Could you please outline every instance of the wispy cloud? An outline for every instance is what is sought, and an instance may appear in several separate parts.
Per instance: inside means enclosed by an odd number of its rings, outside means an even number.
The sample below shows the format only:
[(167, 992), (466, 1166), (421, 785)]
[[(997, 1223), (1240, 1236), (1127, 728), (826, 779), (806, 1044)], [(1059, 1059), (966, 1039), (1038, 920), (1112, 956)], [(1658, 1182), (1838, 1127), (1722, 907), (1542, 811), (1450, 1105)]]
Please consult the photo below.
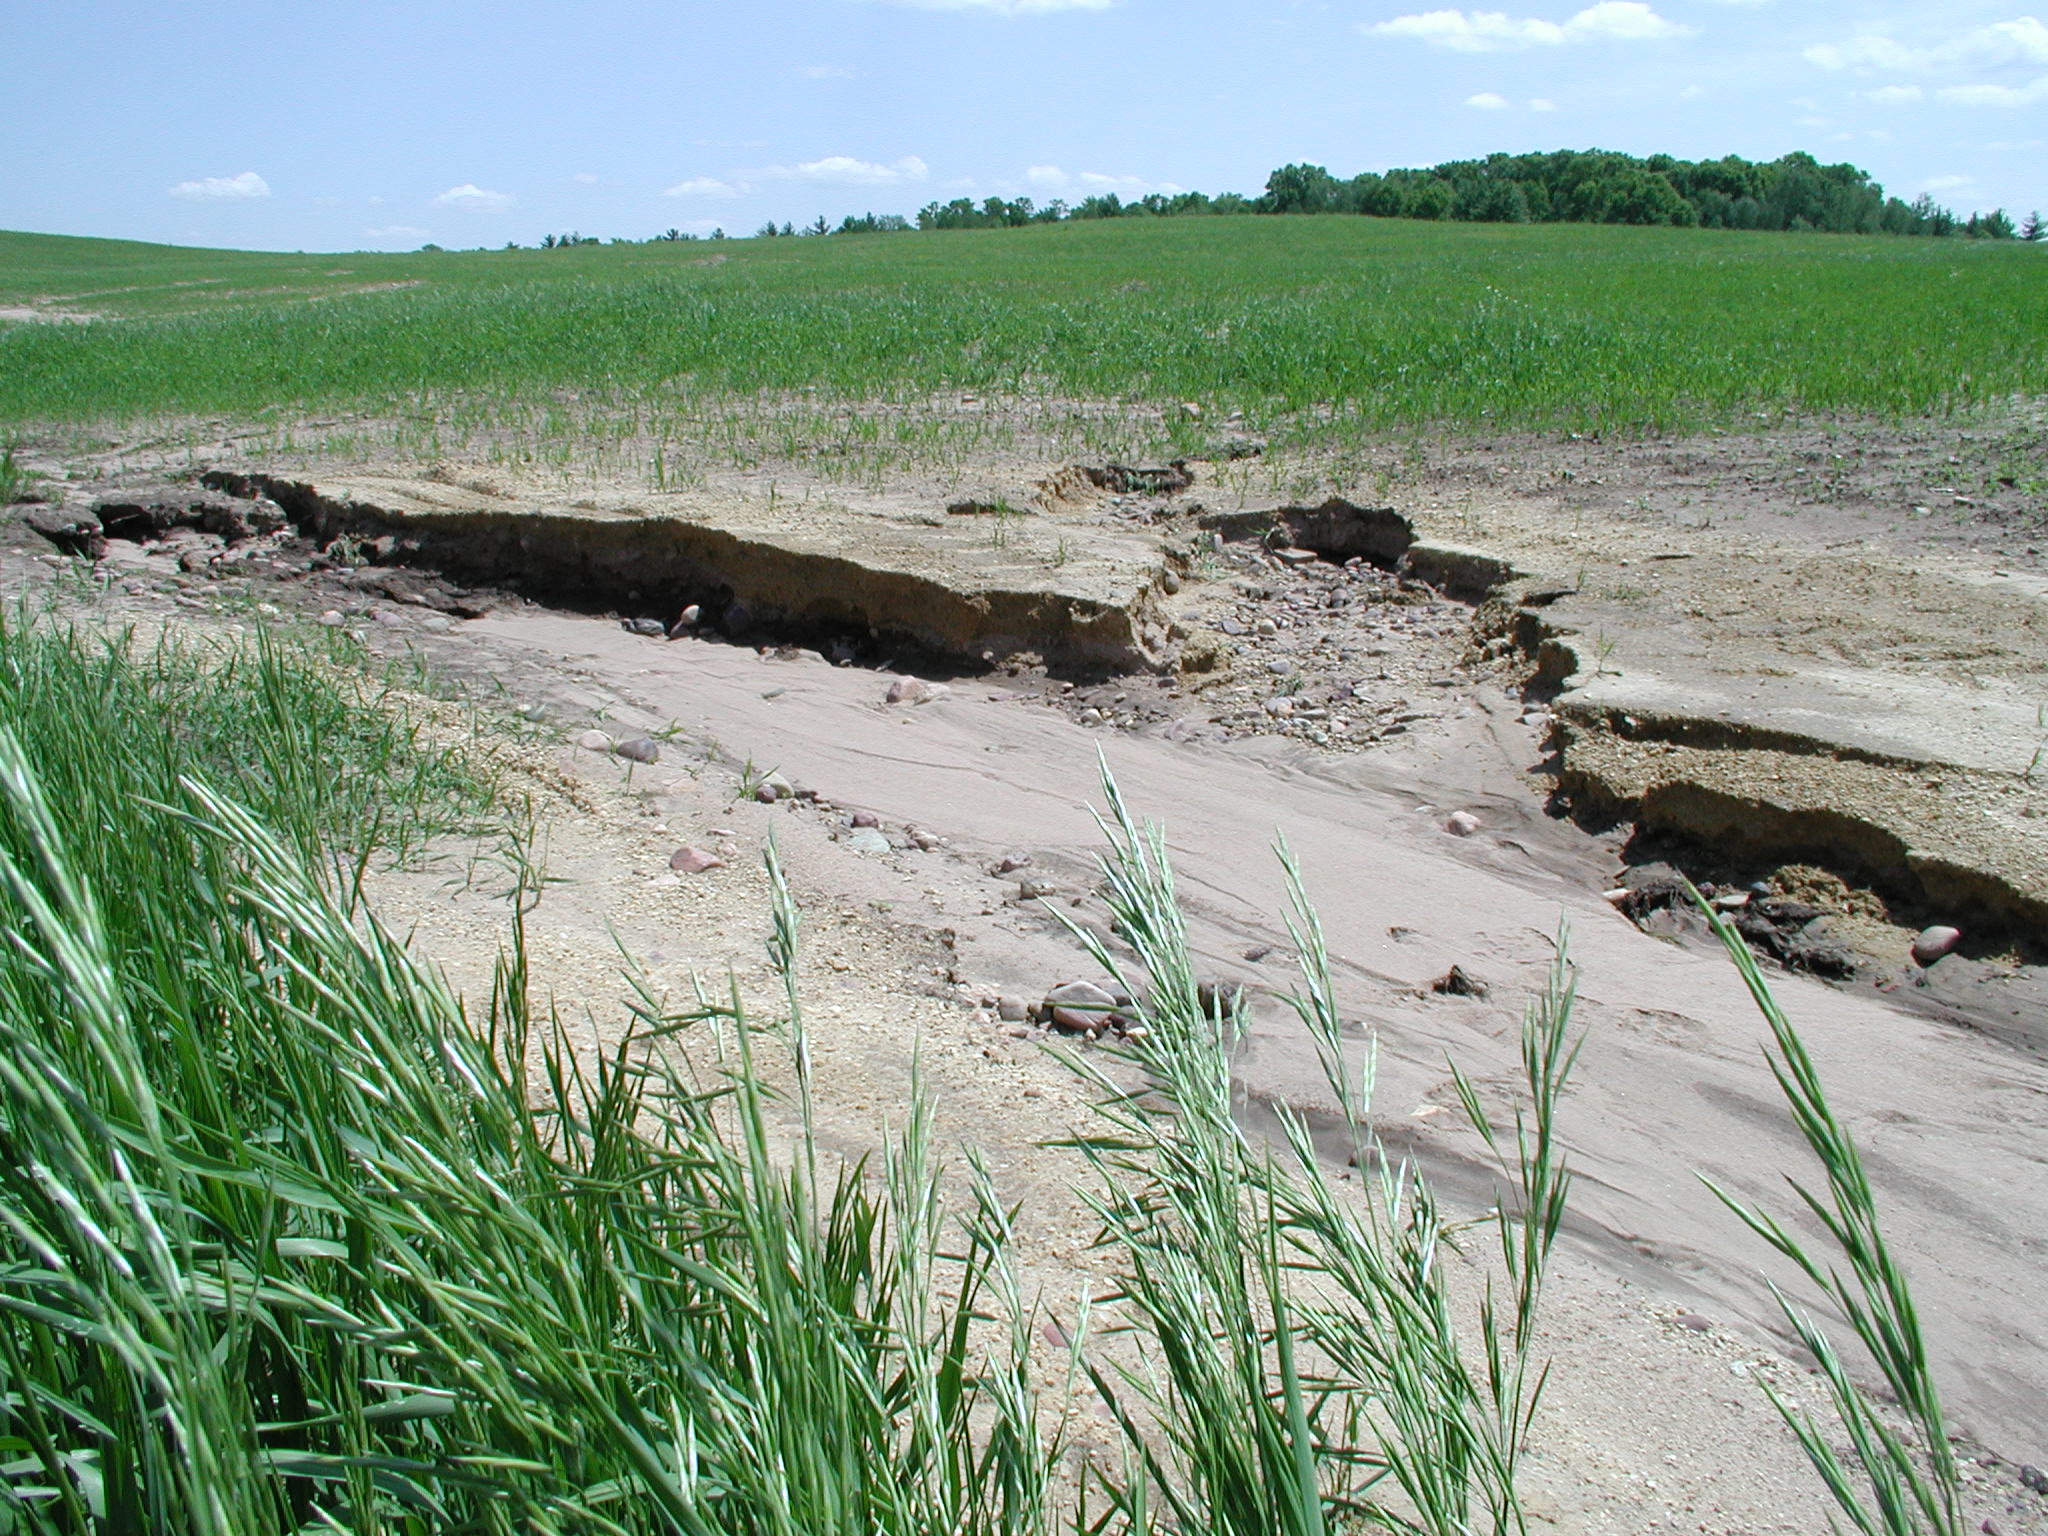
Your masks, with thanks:
[(1493, 92), (1481, 92), (1464, 99), (1465, 107), (1488, 111), (1500, 111), (1509, 109), (1511, 104), (1505, 97)]
[(749, 178), (805, 181), (819, 184), (878, 187), (923, 182), (929, 178), (929, 169), (922, 159), (913, 155), (885, 164), (842, 155), (836, 155), (788, 166), (771, 166), (749, 174)]
[(491, 213), (507, 210), (517, 201), (513, 195), (481, 188), (471, 183), (466, 183), (448, 189), (433, 199), (434, 205), (469, 212)]
[(1864, 99), (1874, 104), (1882, 106), (1893, 106), (1917, 103), (1923, 100), (1925, 94), (1920, 86), (1916, 84), (1886, 86), (1864, 93)]
[(1024, 177), (1026, 183), (1038, 191), (1054, 196), (1115, 194), (1121, 197), (1142, 197), (1155, 192), (1172, 195), (1186, 189), (1174, 182), (1156, 182), (1134, 175), (1119, 175), (1090, 171), (1070, 174), (1057, 165), (1041, 164), (1028, 167)]
[(1667, 20), (1641, 0), (1600, 0), (1560, 22), (1535, 17), (1519, 18), (1497, 11), (1436, 10), (1401, 16), (1385, 22), (1361, 25), (1367, 33), (1415, 39), (1430, 45), (1463, 52), (1493, 52), (1591, 42), (1649, 41), (1690, 35), (1692, 28)]
[(254, 171), (246, 171), (231, 177), (208, 177), (181, 182), (168, 189), (169, 196), (198, 201), (242, 201), (268, 198), (272, 191), (265, 180)]
[(1529, 110), (1541, 113), (1555, 112), (1559, 110), (1557, 101), (1547, 98), (1533, 98), (1527, 103)]
[(1978, 83), (1944, 87), (1936, 93), (1944, 102), (1968, 106), (2013, 107), (2028, 106), (2048, 100), (2048, 76), (2041, 76), (2023, 85), (2011, 86), (1994, 83)]
[(720, 199), (741, 196), (746, 189), (729, 182), (708, 176), (700, 176), (687, 179), (665, 189), (664, 195), (672, 198), (703, 199), (713, 198)]
[(1120, 0), (885, 0), (886, 3), (917, 9), (948, 11), (982, 11), (1002, 15), (1028, 15), (1081, 10), (1085, 11), (1106, 10), (1117, 4)]
[(1807, 60), (1829, 70), (1854, 69), (1867, 71), (1914, 72), (2020, 64), (2048, 65), (2048, 26), (2036, 17), (2027, 16), (1970, 29), (1930, 44), (1912, 45), (1888, 33), (1865, 31), (1846, 43), (1814, 45), (1803, 52)]

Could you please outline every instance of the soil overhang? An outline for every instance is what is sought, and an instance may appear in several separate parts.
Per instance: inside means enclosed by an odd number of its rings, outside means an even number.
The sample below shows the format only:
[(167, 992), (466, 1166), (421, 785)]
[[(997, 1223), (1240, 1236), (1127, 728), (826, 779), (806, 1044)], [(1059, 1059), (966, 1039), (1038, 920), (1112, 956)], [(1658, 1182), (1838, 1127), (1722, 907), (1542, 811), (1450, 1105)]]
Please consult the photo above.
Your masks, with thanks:
[(706, 622), (790, 638), (851, 633), (875, 637), (969, 664), (1027, 651), (1063, 667), (1137, 671), (1161, 665), (1168, 637), (1158, 598), (1170, 559), (1156, 534), (1090, 519), (1081, 508), (992, 499), (956, 501), (951, 512), (899, 498), (849, 493), (793, 499), (688, 493), (561, 497), (457, 481), (360, 474), (309, 482), (251, 476), (322, 544), (341, 537), (377, 544), (380, 558), (429, 566), (459, 580), (671, 619), (688, 604), (704, 606)]

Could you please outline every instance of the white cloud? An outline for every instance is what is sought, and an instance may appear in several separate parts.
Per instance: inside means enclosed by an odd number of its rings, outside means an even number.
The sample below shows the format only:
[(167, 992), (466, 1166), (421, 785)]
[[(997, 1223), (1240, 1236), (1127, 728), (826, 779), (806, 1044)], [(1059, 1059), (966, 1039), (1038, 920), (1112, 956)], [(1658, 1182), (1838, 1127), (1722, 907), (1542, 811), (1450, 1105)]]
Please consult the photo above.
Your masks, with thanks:
[(772, 166), (755, 173), (764, 178), (807, 181), (821, 184), (881, 187), (926, 181), (930, 170), (922, 159), (912, 155), (887, 164), (865, 161), (842, 154), (789, 166)]
[(208, 177), (181, 182), (168, 189), (169, 195), (189, 200), (210, 201), (241, 201), (268, 198), (272, 191), (262, 177), (252, 170), (231, 177)]
[(1678, 99), (1685, 101), (1700, 99), (1707, 94), (1704, 87), (1696, 83), (1687, 86), (1678, 92)]
[(2041, 76), (2022, 86), (2014, 87), (1991, 83), (1979, 83), (1941, 88), (1937, 94), (1945, 102), (1969, 106), (2013, 107), (2026, 106), (2048, 100), (2048, 76)]
[(1555, 112), (1559, 109), (1556, 101), (1546, 98), (1533, 98), (1528, 103), (1529, 110), (1541, 113)]
[(484, 189), (468, 182), (448, 189), (433, 199), (434, 205), (472, 212), (501, 212), (511, 207), (517, 199), (512, 195)]
[(1003, 15), (1027, 15), (1079, 10), (1103, 10), (1113, 7), (1119, 0), (886, 0), (890, 3), (918, 9), (953, 11), (983, 11)]
[(1924, 95), (1921, 87), (1915, 84), (1882, 87), (1865, 93), (1865, 100), (1880, 106), (1892, 106), (1912, 104), (1921, 101)]
[(1051, 191), (1064, 190), (1072, 180), (1063, 169), (1056, 165), (1033, 165), (1025, 171), (1025, 180), (1032, 186)]
[(746, 188), (713, 177), (702, 176), (688, 179), (666, 188), (663, 195), (678, 198), (728, 198), (742, 195)]
[(364, 231), (365, 237), (375, 239), (402, 239), (406, 240), (425, 239), (431, 232), (427, 229), (403, 224), (369, 228)]
[(1497, 93), (1489, 92), (1482, 92), (1466, 98), (1463, 104), (1468, 107), (1483, 110), (1492, 111), (1507, 110), (1511, 105), (1507, 99)]
[(1362, 25), (1368, 33), (1413, 38), (1430, 45), (1465, 52), (1507, 51), (1594, 41), (1642, 41), (1689, 35), (1693, 29), (1664, 19), (1642, 0), (1600, 0), (1559, 23), (1541, 18), (1516, 18), (1499, 11), (1436, 10), (1398, 17), (1386, 22)]
[(1975, 185), (1975, 178), (1968, 175), (1952, 174), (1927, 179), (1921, 183), (1921, 190), (1931, 193), (1944, 192), (1952, 192)]

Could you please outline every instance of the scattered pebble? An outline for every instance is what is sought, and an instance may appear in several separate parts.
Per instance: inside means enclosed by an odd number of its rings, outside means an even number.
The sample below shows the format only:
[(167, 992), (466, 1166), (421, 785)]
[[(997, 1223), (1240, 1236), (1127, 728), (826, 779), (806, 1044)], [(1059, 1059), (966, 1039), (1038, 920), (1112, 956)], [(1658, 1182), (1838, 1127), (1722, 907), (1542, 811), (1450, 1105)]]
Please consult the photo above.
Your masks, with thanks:
[(1018, 850), (1014, 850), (1007, 853), (992, 866), (990, 873), (997, 875), (1005, 875), (1030, 866), (1032, 859), (1028, 853)]
[(930, 683), (923, 679), (907, 675), (898, 677), (890, 684), (884, 701), (889, 704), (923, 704), (946, 695), (950, 690), (946, 685)]
[(1468, 837), (1479, 831), (1482, 825), (1477, 817), (1468, 812), (1459, 811), (1451, 814), (1444, 823), (1444, 830), (1454, 836)]
[(1445, 975), (1431, 983), (1430, 990), (1435, 994), (1479, 998), (1488, 997), (1491, 987), (1484, 981), (1464, 970), (1461, 966), (1454, 964)]
[(724, 867), (727, 861), (714, 853), (691, 846), (687, 846), (677, 849), (669, 861), (671, 870), (687, 874), (697, 874)]
[(612, 738), (603, 731), (592, 729), (581, 733), (577, 739), (578, 746), (591, 752), (610, 753), (614, 744)]
[(1710, 1331), (1713, 1325), (1709, 1319), (1695, 1312), (1687, 1311), (1677, 1315), (1673, 1320), (1676, 1326), (1691, 1331), (1704, 1333)]
[(851, 814), (849, 825), (854, 829), (867, 828), (878, 828), (880, 824), (878, 818), (874, 812), (866, 810), (856, 810)]
[(1928, 927), (1920, 933), (1911, 947), (1911, 956), (1916, 964), (1926, 967), (1957, 949), (1962, 939), (1962, 933), (1954, 927), (1938, 925)]

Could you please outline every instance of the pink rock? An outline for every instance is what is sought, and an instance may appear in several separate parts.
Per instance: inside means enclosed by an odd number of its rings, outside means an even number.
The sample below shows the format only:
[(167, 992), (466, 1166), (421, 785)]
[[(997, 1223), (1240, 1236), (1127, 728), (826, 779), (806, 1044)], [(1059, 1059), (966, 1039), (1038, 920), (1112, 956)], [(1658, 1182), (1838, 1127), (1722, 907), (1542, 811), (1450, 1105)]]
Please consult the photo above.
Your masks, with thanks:
[(1481, 829), (1481, 822), (1469, 812), (1459, 811), (1454, 813), (1444, 822), (1444, 830), (1455, 836), (1469, 837)]
[(1924, 929), (1911, 946), (1911, 954), (1915, 963), (1924, 967), (1955, 951), (1960, 945), (1962, 933), (1954, 927), (1937, 925)]
[(726, 866), (726, 861), (716, 854), (691, 846), (685, 846), (677, 850), (670, 859), (670, 868), (680, 873), (697, 874)]

